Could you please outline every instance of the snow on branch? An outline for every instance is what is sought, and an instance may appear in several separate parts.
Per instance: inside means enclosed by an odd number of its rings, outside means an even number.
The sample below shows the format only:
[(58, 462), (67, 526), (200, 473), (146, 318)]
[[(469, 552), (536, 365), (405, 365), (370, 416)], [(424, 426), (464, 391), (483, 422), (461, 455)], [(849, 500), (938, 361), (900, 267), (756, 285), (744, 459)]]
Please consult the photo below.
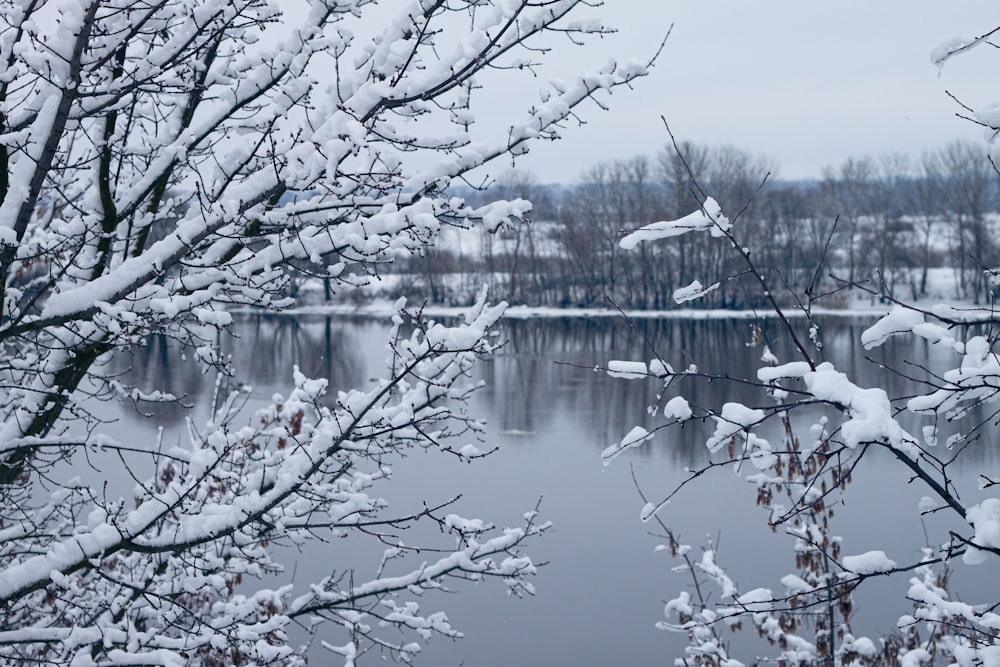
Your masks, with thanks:
[[(683, 591), (667, 602), (659, 628), (684, 633), (689, 643), (676, 665), (738, 666), (723, 630), (749, 624), (775, 649), (775, 663), (800, 666), (839, 665), (987, 665), (999, 655), (997, 601), (984, 590), (965, 591), (961, 602), (948, 579), (953, 568), (978, 565), (1000, 557), (1000, 500), (980, 493), (998, 483), (987, 462), (1000, 398), (1000, 335), (993, 305), (941, 305), (925, 308), (888, 295), (892, 310), (859, 334), (854, 357), (871, 362), (873, 372), (863, 384), (853, 368), (839, 368), (823, 358), (822, 329), (813, 309), (815, 293), (796, 294), (782, 276), (758, 266), (755, 247), (744, 245), (713, 199), (705, 197), (704, 208), (679, 219), (646, 225), (621, 239), (621, 248), (632, 249), (640, 243), (704, 230), (721, 239), (711, 264), (722, 271), (709, 286), (680, 275), (674, 295), (678, 301), (694, 298), (730, 279), (750, 273), (749, 298), (770, 308), (776, 317), (755, 323), (749, 341), (734, 342), (733, 349), (748, 348), (749, 372), (727, 359), (694, 360), (685, 373), (658, 373), (641, 362), (608, 362), (608, 374), (625, 379), (652, 381), (654, 400), (645, 411), (654, 421), (634, 428), (601, 454), (605, 464), (691, 419), (702, 420), (714, 429), (679, 434), (704, 440), (707, 458), (686, 471), (682, 480), (656, 497), (646, 496), (634, 474), (643, 505), (638, 518), (659, 525), (669, 544), (659, 547), (679, 560), (674, 571), (688, 579)], [(790, 571), (779, 578), (781, 586), (740, 588), (734, 575), (719, 565), (717, 548), (709, 542), (700, 560), (675, 538), (672, 523), (692, 499), (700, 502), (707, 484), (729, 483), (733, 478), (747, 483), (762, 511), (762, 522), (788, 542)], [(836, 533), (835, 511), (852, 497), (851, 482), (879, 450), (890, 458), (881, 465), (897, 465), (903, 479), (927, 493), (912, 509), (917, 518), (935, 513), (938, 531), (910, 559), (890, 558), (883, 544), (844, 556), (846, 539)], [(895, 631), (873, 638), (856, 635), (852, 628), (857, 592), (875, 578), (912, 577)], [(864, 354), (892, 340), (920, 353), (896, 365)], [(994, 31), (981, 38), (948, 44), (936, 56), (937, 63), (986, 41)], [(657, 360), (688, 356), (686, 350), (658, 348), (659, 340), (644, 340)], [(698, 382), (724, 383), (723, 400), (706, 402)], [(671, 133), (679, 164), (686, 168), (694, 191), (704, 196), (696, 175)], [(806, 321), (812, 346), (806, 345), (792, 312)], [(745, 541), (736, 545), (738, 560), (745, 560), (754, 545)], [(744, 271), (727, 275), (726, 250)], [(786, 300), (778, 300), (770, 285), (776, 281), (787, 290)], [(783, 343), (794, 357), (782, 362), (775, 353)], [(959, 469), (959, 461), (969, 458), (977, 477)], [(724, 467), (736, 476), (717, 476)]]
[[(376, 490), (389, 481), (404, 452), (417, 447), (467, 462), (488, 454), (482, 424), (458, 409), (476, 385), (470, 379), (474, 362), (494, 349), (487, 332), (503, 310), (481, 298), (459, 326), (431, 322), (418, 311), (399, 311), (390, 334), (388, 364), (374, 386), (332, 394), (325, 380), (289, 368), (291, 388), (251, 418), (238, 412), (246, 394), (227, 397), (218, 384), (207, 425), (190, 424), (190, 443), (113, 442), (93, 400), (185, 401), (157, 387), (137, 388), (111, 370), (118, 356), (146, 345), (154, 334), (179, 344), (200, 373), (239, 376), (221, 345), (239, 324), (235, 309), (277, 311), (294, 303), (300, 281), (314, 280), (333, 293), (366, 283), (389, 263), (432, 248), (443, 226), (482, 223), (489, 232), (525, 218), (532, 206), (521, 198), (471, 206), (444, 191), (490, 162), (516, 158), (538, 141), (555, 139), (589, 102), (602, 108), (609, 93), (646, 75), (650, 64), (621, 59), (569, 76), (540, 93), (517, 99), (553, 37), (583, 42), (610, 29), (579, 16), (584, 0), (371, 3), (367, 0), (310, 1), (299, 7), (262, 0), (181, 0), (8, 4), (0, 6), (0, 57), (7, 65), (0, 86), (0, 344), (4, 352), (0, 367), (0, 660), (68, 664), (304, 664), (288, 635), (291, 623), (336, 635), (323, 644), (350, 664), (371, 650), (406, 661), (419, 651), (411, 636), (458, 635), (440, 613), (417, 608), (415, 598), (452, 580), (498, 578), (515, 594), (529, 594), (535, 566), (519, 549), (547, 528), (530, 513), (510, 529), (458, 515), (454, 493), (413, 508), (392, 509)], [(377, 540), (389, 549), (380, 569), (341, 565), (310, 588), (268, 588), (261, 580), (281, 571), (273, 549), (335, 538)], [(504, 87), (521, 108), (499, 132), (473, 131), (484, 88)], [(100, 454), (119, 458), (102, 473), (136, 483), (134, 497), (116, 497), (73, 476), (82, 462)], [(419, 523), (435, 525), (442, 538), (427, 563), (398, 534)]]
[[(392, 460), (412, 447), (433, 448), (462, 458), (468, 446), (449, 444), (451, 433), (479, 434), (481, 426), (444, 406), (451, 401), (463, 401), (469, 393), (468, 372), (477, 357), (492, 352), (487, 331), (503, 312), (503, 305), (487, 307), (484, 296), (466, 322), (452, 328), (413, 316), (413, 332), (405, 336), (400, 316), (390, 332), (391, 351), (384, 379), (369, 390), (342, 392), (330, 404), (325, 381), (308, 379), (296, 369), (294, 389), (240, 428), (217, 416), (217, 426), (183, 446), (171, 448), (153, 478), (136, 485), (135, 509), (127, 510), (123, 501), (101, 502), (70, 538), (56, 538), (71, 517), (55, 509), (61, 506), (84, 507), (97, 496), (85, 486), (58, 491), (48, 515), (49, 531), (21, 535), (18, 543), (35, 545), (20, 556), (8, 555), (0, 572), (0, 598), (11, 613), (39, 615), (50, 620), (48, 634), (8, 632), (6, 645), (39, 644), (67, 656), (90, 652), (95, 637), (60, 626), (81, 622), (89, 600), (105, 600), (116, 612), (101, 621), (101, 635), (114, 646), (116, 636), (129, 636), (133, 660), (147, 660), (158, 654), (177, 659), (176, 651), (208, 651), (220, 641), (238, 648), (241, 655), (263, 661), (289, 658), (290, 649), (280, 648), (289, 622), (331, 612), (361, 626), (371, 599), (392, 607), (397, 596), (416, 590), (436, 590), (447, 576), (503, 578), (514, 591), (531, 592), (527, 578), (537, 570), (531, 559), (518, 553), (523, 542), (547, 529), (529, 514), (523, 527), (508, 528), (493, 537), (490, 523), (440, 513), (452, 500), (411, 513), (391, 514), (387, 503), (370, 491), (389, 478)], [(247, 577), (281, 569), (266, 549), (269, 542), (304, 544), (323, 533), (346, 537), (388, 539), (379, 526), (397, 528), (420, 521), (437, 522), (456, 538), (451, 554), (397, 575), (383, 574), (366, 582), (335, 573), (295, 598), (291, 586), (279, 590), (261, 589), (251, 597), (233, 594), (235, 584)], [(402, 606), (382, 620), (392, 625), (452, 634), (416, 608)], [(201, 618), (201, 600), (212, 600), (213, 614)], [(56, 588), (77, 591), (71, 599), (50, 595)], [(221, 627), (210, 620), (223, 611), (230, 622)], [(149, 597), (178, 600), (168, 604), (151, 604)], [(168, 629), (180, 623), (191, 635)], [(4, 536), (9, 545), (14, 536), (9, 528)]]
[(731, 224), (723, 213), (718, 203), (709, 196), (703, 204), (701, 209), (676, 220), (651, 223), (623, 237), (620, 242), (620, 246), (626, 250), (632, 249), (642, 242), (679, 236), (694, 231), (707, 231), (714, 237), (722, 237), (731, 228)]

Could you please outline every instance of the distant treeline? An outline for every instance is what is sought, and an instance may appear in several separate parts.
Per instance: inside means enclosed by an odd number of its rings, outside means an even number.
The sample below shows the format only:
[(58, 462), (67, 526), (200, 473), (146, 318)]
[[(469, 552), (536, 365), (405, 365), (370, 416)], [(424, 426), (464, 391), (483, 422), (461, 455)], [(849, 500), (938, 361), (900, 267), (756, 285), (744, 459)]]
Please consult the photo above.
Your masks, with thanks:
[[(684, 307), (741, 308), (759, 306), (760, 290), (745, 290), (746, 270), (719, 241), (704, 234), (691, 234), (665, 242), (643, 244), (627, 253), (618, 246), (623, 233), (650, 222), (681, 217), (700, 208), (699, 187), (719, 202), (730, 219), (740, 215), (734, 232), (783, 300), (837, 291), (856, 283), (909, 300), (927, 295), (929, 270), (939, 267), (953, 268), (955, 297), (982, 303), (992, 288), (984, 270), (1000, 264), (995, 217), (1000, 200), (997, 174), (981, 145), (955, 141), (916, 160), (904, 155), (853, 158), (825, 170), (820, 180), (805, 182), (770, 181), (760, 189), (766, 174), (778, 172), (775, 163), (740, 148), (687, 143), (654, 156), (594, 164), (574, 186), (542, 186), (525, 173), (510, 171), (485, 191), (461, 193), (472, 203), (520, 197), (534, 201), (533, 223), (503, 229), (495, 237), (470, 229), (479, 241), (444, 242), (421, 256), (397, 263), (392, 270), (411, 294), (440, 302), (463, 303), (477, 286), (490, 282), (496, 297), (520, 304), (570, 307), (604, 305), (608, 296), (624, 308), (674, 308), (673, 291), (698, 279), (706, 286), (719, 280), (720, 286), (705, 297)], [(826, 303), (836, 306), (836, 293)]]

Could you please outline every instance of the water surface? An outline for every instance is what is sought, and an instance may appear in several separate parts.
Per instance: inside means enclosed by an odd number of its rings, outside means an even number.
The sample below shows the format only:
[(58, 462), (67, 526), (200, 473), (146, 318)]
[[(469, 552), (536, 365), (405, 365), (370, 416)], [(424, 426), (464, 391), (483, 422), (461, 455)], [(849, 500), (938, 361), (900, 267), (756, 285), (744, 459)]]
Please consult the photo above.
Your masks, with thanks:
[[(646, 412), (658, 388), (650, 382), (614, 379), (593, 369), (611, 359), (649, 360), (655, 352), (678, 369), (693, 363), (717, 375), (752, 376), (762, 352), (747, 320), (641, 320), (634, 325), (611, 319), (556, 318), (504, 321), (498, 329), (506, 347), (476, 371), (487, 385), (472, 399), (471, 412), (488, 420), (488, 443), (500, 446), (496, 453), (471, 465), (420, 451), (395, 465), (395, 479), (380, 492), (395, 506), (444, 500), (461, 493), (460, 513), (513, 525), (541, 499), (542, 518), (553, 521), (555, 529), (530, 547), (532, 557), (547, 564), (536, 578), (536, 597), (509, 599), (499, 581), (455, 587), (461, 594), (426, 597), (424, 610), (443, 608), (466, 637), (460, 641), (432, 639), (419, 659), (420, 664), (504, 667), (512, 665), (669, 665), (681, 653), (684, 637), (654, 629), (664, 602), (690, 583), (670, 570), (676, 563), (653, 550), (660, 542), (639, 519), (640, 501), (632, 474), (650, 496), (661, 497), (709, 458), (703, 443), (712, 426), (694, 423), (666, 433), (604, 468), (599, 453), (637, 424), (656, 425)], [(274, 393), (287, 393), (293, 363), (309, 376), (329, 378), (333, 390), (369, 386), (385, 356), (385, 321), (306, 315), (295, 316), (242, 316), (236, 329), (240, 338), (227, 347), (241, 381), (255, 388), (248, 409), (264, 404)], [(762, 585), (780, 590), (779, 577), (792, 570), (791, 537), (768, 532), (763, 511), (754, 505), (755, 491), (725, 467), (684, 490), (660, 515), (683, 539), (695, 545), (716, 542), (722, 562), (744, 590)], [(915, 508), (923, 492), (886, 456), (875, 456), (858, 474), (837, 514), (837, 533), (845, 536), (844, 554), (884, 548), (900, 563), (916, 558), (927, 529), (943, 541), (947, 516), (922, 525)], [(908, 382), (883, 371), (876, 362), (905, 367), (904, 360), (941, 366), (945, 361), (919, 342), (896, 342), (870, 356), (857, 343), (865, 321), (832, 318), (822, 324), (823, 355), (865, 387), (879, 382), (892, 396), (906, 393)], [(170, 391), (196, 407), (194, 422), (204, 421), (212, 380), (168, 352), (166, 342), (155, 339), (128, 362), (140, 387)], [(347, 540), (314, 546), (303, 553), (289, 552), (285, 580), (304, 586), (331, 568), (358, 570), (358, 578), (374, 574), (379, 550)], [(906, 576), (875, 585), (873, 595), (862, 596), (854, 623), (857, 635), (890, 631), (905, 605)], [(165, 425), (164, 438), (183, 438), (185, 408), (164, 405), (153, 420), (123, 407), (114, 434), (141, 439), (157, 422)], [(751, 388), (715, 380), (685, 387), (690, 402), (711, 407), (730, 400), (757, 404), (762, 398)], [(984, 438), (964, 453), (957, 469), (970, 480), (967, 505), (984, 496), (975, 490), (974, 475), (996, 460), (994, 443)], [(792, 344), (771, 321), (763, 332), (780, 359), (792, 359)], [(996, 567), (966, 572), (959, 566), (959, 583), (996, 586)], [(744, 662), (761, 649), (752, 641), (739, 643)], [(312, 664), (336, 662), (317, 647)]]

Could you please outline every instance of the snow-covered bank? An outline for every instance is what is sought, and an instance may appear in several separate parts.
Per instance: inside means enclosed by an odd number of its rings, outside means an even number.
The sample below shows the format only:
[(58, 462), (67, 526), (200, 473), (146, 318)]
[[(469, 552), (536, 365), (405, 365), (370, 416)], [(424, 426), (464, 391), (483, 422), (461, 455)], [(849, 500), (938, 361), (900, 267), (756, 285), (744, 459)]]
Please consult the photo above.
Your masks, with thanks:
[[(340, 315), (377, 318), (389, 317), (395, 313), (394, 299), (384, 295), (402, 293), (418, 278), (410, 275), (390, 274), (371, 278), (348, 294), (337, 294), (332, 301), (326, 301), (322, 283), (314, 279), (302, 282), (297, 298), (298, 305), (282, 310), (284, 314)], [(813, 306), (812, 313), (817, 316), (867, 319), (881, 317), (890, 311), (893, 304), (879, 301), (860, 289), (840, 292), (837, 301), (827, 301), (828, 307)], [(952, 268), (936, 267), (928, 272), (925, 297), (915, 300), (901, 296), (903, 301), (929, 312), (944, 302), (955, 308), (976, 308), (976, 304), (956, 299), (958, 276)], [(677, 308), (664, 310), (625, 309), (626, 316), (633, 319), (751, 319), (776, 317), (775, 313), (765, 308), (754, 310)], [(592, 318), (621, 317), (621, 312), (614, 308), (511, 305), (504, 316), (509, 319), (552, 318)], [(442, 274), (441, 279), (453, 293), (458, 286), (465, 286), (465, 291), (477, 291), (484, 283), (471, 274)], [(464, 315), (465, 306), (429, 304), (422, 309), (427, 315), (435, 317), (451, 317)], [(785, 306), (785, 316), (792, 318), (804, 318), (804, 313), (792, 306)], [(238, 312), (254, 312), (242, 307)], [(411, 305), (419, 302), (411, 300)]]
[[(777, 317), (772, 310), (683, 309), (667, 310), (624, 310), (625, 315), (632, 319), (751, 319)], [(389, 317), (397, 313), (393, 302), (380, 300), (364, 304), (336, 303), (297, 306), (280, 311), (285, 315), (341, 315), (365, 317)], [(504, 317), (508, 319), (553, 318), (597, 318), (622, 317), (622, 311), (610, 308), (567, 308), (514, 305), (506, 310)], [(876, 304), (872, 306), (860, 305), (842, 309), (813, 308), (812, 314), (825, 317), (874, 318), (887, 314), (890, 309), (890, 304)], [(464, 315), (467, 309), (463, 307), (436, 305), (425, 305), (423, 309), (424, 314), (433, 317), (455, 317)], [(784, 313), (788, 318), (804, 317), (804, 311), (790, 308)], [(235, 312), (255, 312), (247, 308)]]

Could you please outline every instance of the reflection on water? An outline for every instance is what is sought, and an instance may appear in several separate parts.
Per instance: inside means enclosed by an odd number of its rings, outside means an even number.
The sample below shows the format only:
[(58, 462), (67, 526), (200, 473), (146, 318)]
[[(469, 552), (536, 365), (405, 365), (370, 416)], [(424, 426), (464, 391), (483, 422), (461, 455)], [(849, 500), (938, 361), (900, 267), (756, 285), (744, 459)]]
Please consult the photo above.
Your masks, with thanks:
[[(657, 386), (652, 382), (612, 379), (592, 369), (612, 359), (648, 361), (658, 357), (678, 370), (696, 365), (700, 371), (719, 379), (687, 378), (671, 387), (660, 403), (681, 392), (693, 405), (718, 406), (730, 400), (756, 406), (764, 397), (756, 387), (724, 380), (728, 378), (755, 378), (763, 348), (751, 341), (763, 339), (782, 362), (799, 359), (792, 342), (775, 320), (765, 321), (758, 333), (747, 320), (636, 320), (632, 327), (620, 320), (605, 318), (585, 320), (567, 318), (550, 320), (510, 320), (503, 323), (500, 331), (509, 344), (493, 363), (485, 366), (486, 396), (501, 429), (524, 428), (532, 431), (554, 414), (589, 414), (596, 448), (618, 439), (636, 424), (649, 428), (663, 421), (650, 418), (643, 408), (656, 403)], [(927, 372), (918, 365), (939, 370), (952, 360), (923, 340), (901, 338), (869, 352), (856, 343), (869, 323), (859, 319), (829, 318), (821, 328), (821, 349), (814, 350), (817, 361), (830, 361), (861, 386), (882, 386), (892, 398), (903, 397), (914, 390), (914, 383), (900, 374), (885, 371), (885, 365), (924, 378)], [(715, 424), (688, 424), (674, 432), (670, 448), (646, 448), (645, 455), (666, 454), (685, 466), (705, 460), (703, 442)], [(979, 446), (962, 461), (966, 465), (995, 456), (993, 448)], [(907, 427), (917, 428), (917, 418), (904, 413), (900, 418)], [(818, 408), (798, 413), (817, 420), (824, 412)], [(803, 325), (797, 335), (808, 342), (808, 334)]]
[[(766, 321), (756, 336), (751, 321), (734, 319), (686, 320), (682, 319), (638, 320), (630, 324), (615, 318), (544, 318), (505, 320), (497, 329), (503, 348), (478, 368), (486, 386), (479, 394), (496, 432), (538, 432), (558, 414), (586, 415), (594, 430), (593, 447), (602, 448), (637, 424), (653, 425), (644, 408), (656, 402), (657, 387), (651, 382), (616, 380), (594, 370), (611, 359), (648, 360), (658, 357), (680, 370), (694, 364), (700, 371), (720, 378), (713, 381), (690, 378), (672, 387), (670, 395), (682, 393), (692, 404), (710, 406), (731, 400), (752, 405), (761, 400), (761, 393), (750, 385), (725, 382), (723, 378), (753, 378), (763, 349), (751, 340), (763, 338), (782, 362), (797, 359), (794, 346), (775, 321)], [(237, 338), (224, 341), (223, 354), (228, 355), (237, 374), (231, 381), (250, 385), (261, 401), (288, 388), (293, 364), (309, 377), (328, 378), (333, 390), (363, 386), (379, 373), (379, 364), (388, 354), (384, 338), (386, 323), (364, 318), (305, 316), (246, 315), (238, 321)], [(940, 369), (950, 360), (921, 339), (899, 339), (868, 353), (856, 342), (867, 325), (862, 319), (830, 318), (821, 329), (822, 349), (815, 352), (818, 360), (829, 360), (861, 386), (881, 386), (893, 397), (903, 397), (914, 385), (900, 374), (884, 371), (883, 365), (923, 377), (927, 374), (917, 364)], [(170, 341), (155, 335), (145, 347), (119, 363), (139, 388), (171, 392), (188, 405), (202, 406), (213, 385), (195, 363), (170, 353)], [(677, 438), (668, 455), (689, 466), (703, 458), (703, 446), (698, 436), (708, 431), (687, 425), (690, 437)], [(183, 405), (169, 404), (153, 409), (157, 422), (171, 425), (189, 415)], [(980, 447), (974, 459), (992, 455), (992, 449)], [(143, 419), (132, 410), (130, 419)], [(805, 330), (798, 334), (808, 341)]]
[[(332, 387), (340, 389), (359, 386), (367, 380), (365, 362), (373, 344), (384, 344), (385, 325), (369, 320), (352, 321), (341, 317), (299, 318), (265, 315), (243, 316), (235, 330), (236, 337), (223, 340), (222, 355), (229, 358), (236, 375), (228, 380), (231, 384), (249, 384), (258, 398), (265, 400), (275, 392), (286, 392), (290, 385), (293, 365), (298, 364), (302, 372), (312, 378), (330, 378)], [(207, 377), (191, 356), (176, 348), (176, 344), (165, 336), (155, 335), (148, 340), (146, 346), (116, 360), (118, 372), (127, 371), (129, 380), (141, 389), (167, 392), (182, 399), (181, 404), (172, 403), (142, 407), (153, 414), (157, 422), (167, 426), (176, 425), (191, 413), (184, 405), (203, 409), (208, 393), (213, 390), (214, 377)], [(124, 414), (131, 419), (143, 420), (137, 412), (131, 411)]]
[[(499, 443), (501, 451), (474, 466), (417, 454), (398, 465), (391, 487), (392, 502), (435, 501), (454, 493), (464, 493), (462, 512), (512, 523), (541, 496), (544, 517), (553, 521), (558, 529), (535, 546), (534, 557), (551, 562), (538, 579), (539, 596), (520, 602), (503, 598), (499, 587), (485, 587), (424, 604), (442, 605), (467, 637), (462, 642), (432, 641), (421, 660), (428, 665), (671, 665), (684, 640), (652, 629), (662, 612), (662, 601), (687, 583), (670, 573), (671, 561), (652, 552), (656, 542), (638, 520), (639, 503), (631, 476), (631, 466), (648, 491), (658, 495), (671, 489), (684, 475), (683, 469), (706, 461), (704, 439), (714, 425), (691, 423), (602, 468), (599, 452), (638, 424), (655, 424), (645, 411), (659, 389), (650, 382), (614, 379), (593, 369), (611, 359), (646, 360), (658, 355), (678, 370), (694, 363), (703, 371), (721, 377), (753, 377), (762, 349), (748, 345), (755, 336), (747, 320), (639, 320), (631, 327), (620, 319), (559, 319), (505, 320), (498, 329), (504, 348), (477, 371), (486, 385), (473, 399), (472, 412), (488, 419), (490, 444)], [(288, 389), (294, 363), (308, 376), (329, 378), (333, 390), (367, 385), (385, 360), (385, 322), (340, 317), (247, 315), (237, 322), (237, 338), (223, 346), (239, 375), (233, 380), (254, 386), (254, 406)], [(699, 545), (707, 532), (722, 536), (720, 558), (745, 585), (777, 586), (778, 577), (791, 569), (788, 537), (768, 534), (750, 487), (710, 477), (668, 506), (662, 516), (687, 540)], [(914, 510), (922, 492), (886, 458), (859, 472), (839, 515), (847, 554), (883, 547), (888, 531), (900, 562), (912, 558), (923, 542), (924, 528)], [(867, 354), (856, 342), (867, 323), (848, 319), (829, 319), (822, 324), (823, 355), (862, 386), (883, 385), (891, 396), (903, 396), (910, 382), (879, 369), (878, 363), (924, 372), (904, 361), (939, 369), (949, 360), (935, 357), (923, 342), (903, 339)], [(167, 353), (168, 342), (156, 338), (125, 363), (138, 387), (181, 394), (202, 418), (212, 383), (194, 364)], [(890, 630), (901, 609), (906, 581), (887, 582), (879, 594), (884, 601), (861, 600), (857, 631)], [(762, 398), (753, 388), (718, 380), (693, 382), (680, 388), (692, 403), (715, 407), (726, 401), (757, 402)], [(339, 545), (296, 556), (288, 570), (299, 586), (344, 549)], [(175, 426), (187, 413), (178, 405), (157, 406), (155, 419), (145, 420), (130, 409), (121, 414), (133, 430), (159, 422)], [(792, 343), (772, 321), (760, 332), (780, 360), (794, 360)], [(979, 442), (966, 453), (962, 470), (972, 477), (984, 461), (996, 459), (992, 442)]]

